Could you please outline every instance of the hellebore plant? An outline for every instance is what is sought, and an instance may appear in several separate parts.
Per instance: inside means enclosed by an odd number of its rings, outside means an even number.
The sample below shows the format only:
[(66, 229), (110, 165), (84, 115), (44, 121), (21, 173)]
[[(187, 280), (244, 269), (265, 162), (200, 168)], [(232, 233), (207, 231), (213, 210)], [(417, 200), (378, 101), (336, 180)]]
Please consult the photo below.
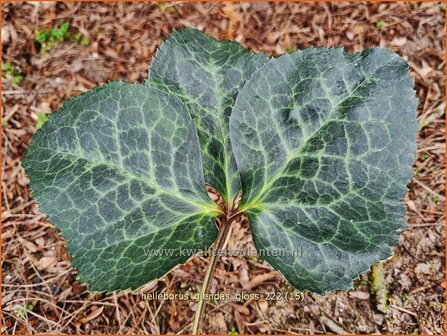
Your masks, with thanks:
[[(406, 62), (393, 52), (379, 47), (351, 54), (340, 48), (309, 48), (273, 58), (251, 52), (235, 42), (220, 42), (196, 30), (186, 29), (174, 33), (161, 45), (150, 66), (148, 80), (143, 84), (112, 82), (85, 93), (65, 103), (36, 133), (28, 149), (23, 163), (30, 180), (33, 196), (67, 241), (73, 265), (91, 290), (110, 291), (138, 287), (165, 274), (175, 266), (186, 262), (188, 256), (147, 255), (144, 249), (196, 249), (221, 248), (232, 222), (244, 213), (248, 217), (256, 249), (266, 251), (265, 260), (277, 270), (297, 289), (321, 293), (332, 290), (350, 288), (353, 280), (375, 263), (392, 255), (391, 247), (405, 228), (403, 196), (412, 173), (417, 129), (416, 112), (417, 102)], [(217, 260), (215, 253), (210, 258), (201, 293), (207, 292)], [(224, 207), (213, 203), (206, 191), (206, 184), (215, 188), (224, 200)], [(198, 333), (204, 300), (199, 300), (193, 331)], [(274, 255), (273, 250), (295, 250), (299, 247), (303, 255)]]

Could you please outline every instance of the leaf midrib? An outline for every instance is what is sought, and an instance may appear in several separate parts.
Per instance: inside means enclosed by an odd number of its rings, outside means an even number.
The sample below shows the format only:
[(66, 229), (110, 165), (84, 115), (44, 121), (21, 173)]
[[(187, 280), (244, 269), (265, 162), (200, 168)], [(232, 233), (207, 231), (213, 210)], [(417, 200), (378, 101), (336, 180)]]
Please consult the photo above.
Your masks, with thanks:
[[(202, 210), (197, 213), (211, 213), (217, 209), (217, 205), (213, 202), (207, 203), (203, 201), (201, 202), (197, 202), (189, 198), (184, 197), (180, 194), (178, 188), (177, 190), (167, 189), (159, 185), (152, 181), (141, 176), (136, 175), (129, 171), (123, 166), (104, 161), (104, 160), (92, 159), (81, 155), (72, 153), (66, 150), (56, 149), (45, 147), (40, 146), (40, 149), (44, 149), (49, 152), (55, 153), (54, 157), (55, 156), (62, 154), (72, 157), (76, 160), (84, 160), (93, 166), (100, 166), (102, 165), (113, 168), (129, 179), (133, 179), (145, 184), (163, 194), (170, 196), (174, 196), (181, 200), (186, 202), (196, 207), (200, 210)], [(211, 205), (216, 205), (213, 207), (209, 206)]]

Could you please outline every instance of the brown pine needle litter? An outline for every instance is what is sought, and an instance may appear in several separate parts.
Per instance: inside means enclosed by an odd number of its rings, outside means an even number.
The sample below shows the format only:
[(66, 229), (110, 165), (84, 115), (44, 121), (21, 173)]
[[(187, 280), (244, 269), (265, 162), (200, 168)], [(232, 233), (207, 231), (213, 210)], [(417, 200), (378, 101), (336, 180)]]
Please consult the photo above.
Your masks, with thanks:
[[(305, 293), (302, 300), (267, 300), (250, 297), (239, 302), (214, 300), (206, 303), (204, 333), (295, 333), (313, 334), (334, 332), (345, 333), (445, 334), (445, 94), (445, 5), (441, 3), (269, 3), (265, 2), (224, 4), (216, 3), (83, 3), (23, 2), (2, 4), (2, 36), (3, 62), (13, 69), (2, 76), (2, 156), (2, 275), (2, 334), (60, 333), (145, 333), (188, 333), (196, 305), (194, 301), (142, 300), (141, 294), (196, 292), (202, 281), (206, 263), (204, 257), (195, 257), (160, 280), (149, 283), (138, 292), (122, 291), (106, 295), (88, 292), (83, 284), (77, 281), (62, 239), (30, 197), (27, 178), (21, 166), (21, 159), (40, 119), (59, 108), (63, 101), (109, 80), (144, 81), (148, 64), (157, 47), (174, 28), (193, 27), (221, 39), (233, 39), (254, 50), (276, 55), (310, 46), (343, 46), (351, 52), (378, 45), (389, 48), (403, 55), (409, 63), (420, 102), (418, 119), (421, 125), (414, 168), (415, 176), (405, 200), (408, 206), (407, 217), (410, 227), (402, 236), (394, 257), (383, 263), (388, 309), (386, 314), (378, 310), (370, 273), (355, 281), (355, 289), (321, 296)], [(257, 258), (225, 256), (221, 258), (211, 285), (211, 293), (247, 294), (288, 293), (293, 291), (279, 274), (273, 274), (267, 263)], [(227, 244), (228, 249), (253, 249), (247, 220), (243, 217), (234, 227)], [(35, 40), (39, 31), (61, 26), (66, 21), (69, 25), (70, 37), (59, 43), (43, 46)]]

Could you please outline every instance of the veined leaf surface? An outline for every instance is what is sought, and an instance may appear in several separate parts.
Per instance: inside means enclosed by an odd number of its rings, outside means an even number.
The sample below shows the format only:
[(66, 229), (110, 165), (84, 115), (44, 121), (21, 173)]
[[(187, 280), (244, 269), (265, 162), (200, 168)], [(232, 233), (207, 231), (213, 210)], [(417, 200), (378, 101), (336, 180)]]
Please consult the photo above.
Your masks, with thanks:
[(176, 31), (161, 45), (152, 62), (149, 71), (148, 83), (168, 92), (174, 93), (187, 104), (197, 127), (204, 165), (205, 181), (217, 189), (226, 200), (231, 202), (236, 194), (240, 189), (240, 179), (230, 145), (228, 120), (236, 97), (240, 89), (251, 75), (269, 59), (265, 54), (256, 54), (244, 48), (236, 42), (226, 41), (221, 42), (194, 29), (185, 29), (180, 31)]
[[(376, 262), (391, 255), (390, 245), (398, 241), (398, 234), (405, 228), (403, 199), (412, 171), (417, 130), (416, 113), (417, 102), (406, 62), (393, 52), (380, 48), (367, 49), (361, 53), (350, 54), (341, 49), (310, 48), (271, 60), (258, 70), (244, 86), (238, 96), (230, 120), (231, 141), (241, 176), (243, 195), (241, 210), (248, 214), (256, 248), (264, 251), (265, 259), (275, 268), (281, 271), (288, 281), (297, 288), (322, 293), (329, 290), (351, 288), (353, 279)], [(290, 254), (277, 256), (271, 250), (279, 250)], [(300, 255), (293, 255), (293, 251), (302, 251)]]
[(207, 249), (217, 236), (214, 221), (216, 207), (206, 193), (196, 128), (184, 104), (175, 96), (144, 85), (113, 82), (105, 86), (94, 89), (66, 103), (59, 111), (55, 112), (35, 135), (24, 158), (24, 167), (30, 179), (34, 197), (39, 203), (41, 209), (60, 230), (68, 245), (74, 267), (78, 268), (81, 279), (89, 284), (91, 290), (111, 291), (117, 289), (136, 288), (152, 279), (162, 276), (174, 266), (185, 262), (188, 256), (155, 254), (149, 252), (183, 248)]

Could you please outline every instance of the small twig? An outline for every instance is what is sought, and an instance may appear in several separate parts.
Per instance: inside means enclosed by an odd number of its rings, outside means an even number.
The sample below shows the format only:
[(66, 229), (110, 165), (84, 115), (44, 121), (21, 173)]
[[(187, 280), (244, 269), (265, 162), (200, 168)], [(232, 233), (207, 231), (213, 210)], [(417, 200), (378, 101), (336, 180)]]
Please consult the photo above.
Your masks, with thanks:
[(408, 225), (412, 228), (423, 227), (444, 226), (445, 226), (445, 223), (438, 223), (434, 222), (436, 223), (419, 224), (412, 224)]
[(331, 319), (323, 315), (318, 316), (318, 317), (322, 324), (323, 324), (328, 328), (337, 334), (348, 334), (348, 332), (344, 330), (341, 326), (336, 323)]
[(47, 89), (49, 90), (37, 90), (39, 91), (33, 90), (6, 90), (2, 92), (2, 95), (22, 95), (26, 94), (28, 95), (32, 93), (39, 94), (43, 94), (52, 93), (55, 91), (53, 90)]
[(266, 273), (258, 275), (253, 278), (247, 283), (243, 286), (244, 290), (249, 291), (253, 288), (262, 283), (265, 281), (269, 280), (276, 277), (277, 273), (275, 272), (268, 272), (270, 273)]
[(443, 144), (437, 144), (427, 147), (421, 148), (416, 150), (417, 153), (422, 152), (430, 151), (439, 149), (444, 151), (445, 149), (445, 145)]
[(413, 178), (413, 181), (419, 185), (427, 191), (431, 193), (439, 198), (439, 200), (444, 201), (446, 200), (444, 196), (431, 189), (429, 186), (415, 178)]
[(436, 283), (434, 283), (424, 286), (420, 287), (410, 291), (409, 294), (412, 295), (413, 295), (420, 292), (425, 291), (428, 289), (429, 289), (437, 285)]
[(393, 308), (400, 311), (416, 317), (417, 317), (417, 314), (411, 311), (404, 308), (393, 305), (391, 305), (388, 307)]
[(119, 327), (120, 325), (120, 331), (122, 328), (122, 324), (120, 312), (119, 307), (117, 296), (115, 291), (113, 295), (113, 299), (115, 306), (115, 315), (118, 321)]
[(15, 284), (2, 284), (3, 287), (16, 288), (29, 288), (37, 286), (41, 286), (55, 281), (57, 279), (71, 272), (71, 269), (68, 269), (63, 272), (47, 280), (33, 284), (13, 285)]

